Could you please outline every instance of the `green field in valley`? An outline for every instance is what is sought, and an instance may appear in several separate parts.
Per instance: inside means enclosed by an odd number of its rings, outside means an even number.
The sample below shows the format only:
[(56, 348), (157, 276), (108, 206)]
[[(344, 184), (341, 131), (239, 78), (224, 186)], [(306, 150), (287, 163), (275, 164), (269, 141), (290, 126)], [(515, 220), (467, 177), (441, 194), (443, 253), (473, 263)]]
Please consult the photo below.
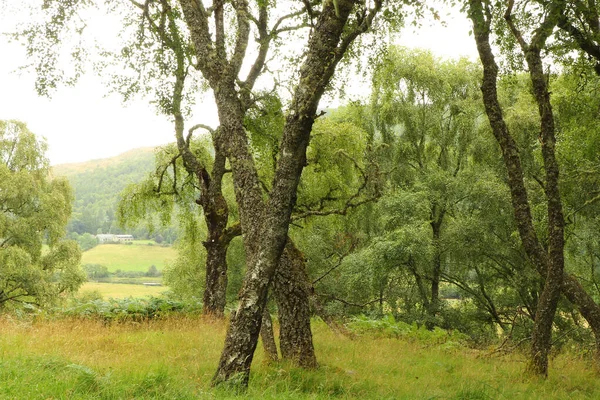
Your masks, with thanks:
[(149, 245), (144, 241), (136, 242), (132, 245), (118, 244), (101, 244), (87, 251), (82, 254), (82, 264), (98, 264), (106, 266), (111, 273), (117, 270), (126, 271), (137, 271), (146, 272), (151, 265), (155, 265), (160, 272), (168, 261), (176, 259), (176, 250), (171, 247), (163, 247), (159, 245)]
[(165, 286), (146, 286), (142, 284), (127, 284), (115, 283), (93, 282), (85, 282), (79, 290), (79, 295), (84, 295), (88, 292), (97, 292), (102, 295), (103, 299), (114, 298), (140, 297), (151, 296), (157, 296), (169, 289)]

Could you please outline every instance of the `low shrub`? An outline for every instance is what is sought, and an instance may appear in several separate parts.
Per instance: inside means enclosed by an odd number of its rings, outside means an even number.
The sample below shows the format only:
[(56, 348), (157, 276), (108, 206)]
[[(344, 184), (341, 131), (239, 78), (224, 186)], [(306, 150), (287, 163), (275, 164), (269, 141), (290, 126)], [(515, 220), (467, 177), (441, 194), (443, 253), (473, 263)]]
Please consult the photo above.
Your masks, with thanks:
[(437, 344), (455, 345), (460, 345), (468, 340), (468, 336), (456, 331), (445, 330), (437, 327), (431, 330), (426, 329), (424, 326), (420, 326), (415, 323), (410, 324), (400, 321), (396, 321), (393, 315), (389, 314), (380, 319), (375, 319), (365, 316), (358, 316), (353, 318), (347, 325), (350, 330), (359, 335), (368, 335), (378, 337), (412, 339)]

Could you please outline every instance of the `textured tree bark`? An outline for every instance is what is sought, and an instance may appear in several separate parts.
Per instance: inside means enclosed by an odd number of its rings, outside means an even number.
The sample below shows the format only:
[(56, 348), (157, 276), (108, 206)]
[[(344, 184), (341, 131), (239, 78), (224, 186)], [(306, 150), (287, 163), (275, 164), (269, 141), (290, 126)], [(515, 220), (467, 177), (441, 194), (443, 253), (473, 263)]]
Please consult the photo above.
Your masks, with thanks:
[(227, 263), (226, 258), (227, 250), (227, 246), (223, 246), (222, 243), (217, 243), (205, 242), (204, 245), (207, 250), (205, 288), (203, 296), (203, 314), (213, 316), (219, 318), (223, 317), (226, 303), (226, 292), (228, 280), (227, 275)]
[(171, 37), (160, 35), (163, 45), (169, 47), (174, 52), (176, 61), (175, 82), (172, 100), (172, 113), (174, 120), (176, 143), (186, 171), (197, 179), (200, 195), (196, 202), (203, 209), (207, 231), (207, 239), (202, 243), (207, 251), (205, 288), (203, 296), (203, 314), (223, 318), (226, 301), (227, 273), (226, 253), (230, 242), (233, 237), (240, 234), (239, 226), (227, 228), (229, 212), (227, 203), (222, 193), (222, 180), (225, 173), (225, 165), (226, 159), (221, 149), (220, 142), (214, 138), (215, 156), (212, 170), (209, 174), (207, 167), (194, 155), (189, 146), (189, 140), (194, 130), (201, 127), (210, 130), (214, 137), (216, 133), (210, 128), (200, 125), (191, 128), (187, 140), (184, 136), (185, 123), (181, 107), (186, 76), (187, 77), (184, 47), (170, 9), (168, 6), (165, 15), (171, 28)]
[(277, 348), (275, 340), (274, 331), (271, 315), (266, 306), (263, 315), (260, 334), (266, 355), (266, 360), (269, 362), (277, 362), (279, 359)]
[(221, 182), (224, 171), (224, 155), (216, 153), (215, 162), (212, 173), (212, 178), (204, 178), (208, 183), (201, 196), (197, 201), (203, 208), (207, 230), (207, 240), (202, 243), (207, 251), (205, 288), (203, 298), (203, 314), (223, 319), (226, 303), (226, 292), (228, 283), (227, 268), (227, 250), (232, 239), (241, 234), (241, 229), (238, 223), (227, 228), (229, 213), (227, 203), (222, 193)]
[[(176, 124), (176, 135), (179, 152), (182, 156), (186, 170), (197, 178), (201, 193), (196, 202), (203, 209), (207, 231), (207, 237), (203, 244), (207, 252), (205, 265), (206, 269), (205, 289), (203, 295), (203, 314), (219, 318), (224, 317), (224, 311), (226, 303), (226, 291), (228, 282), (226, 257), (228, 247), (233, 237), (240, 234), (241, 230), (237, 224), (227, 229), (229, 212), (227, 203), (222, 193), (222, 179), (225, 172), (225, 157), (219, 147), (215, 145), (215, 157), (211, 175), (190, 150), (189, 143), (183, 139), (184, 122), (180, 112), (175, 114)], [(180, 83), (183, 85), (183, 78)]]
[(311, 315), (309, 300), (312, 290), (306, 271), (304, 257), (289, 238), (274, 277), (272, 289), (277, 303), (280, 327), (280, 346), (282, 358), (290, 360), (299, 366), (306, 368), (313, 368), (318, 367), (312, 339), (310, 320)]

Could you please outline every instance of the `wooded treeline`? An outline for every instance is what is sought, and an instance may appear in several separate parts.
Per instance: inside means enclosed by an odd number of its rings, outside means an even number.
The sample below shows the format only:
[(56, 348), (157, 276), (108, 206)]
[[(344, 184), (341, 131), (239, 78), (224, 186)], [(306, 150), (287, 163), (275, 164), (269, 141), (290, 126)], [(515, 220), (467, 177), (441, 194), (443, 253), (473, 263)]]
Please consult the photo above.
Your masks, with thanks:
[(73, 211), (67, 229), (70, 238), (78, 241), (84, 251), (98, 243), (92, 236), (101, 233), (123, 234), (128, 232), (138, 239), (158, 238), (163, 242), (171, 244), (177, 239), (177, 225), (161, 226), (157, 217), (154, 226), (149, 227), (147, 223), (137, 225), (124, 230), (118, 221), (117, 211), (120, 194), (128, 184), (141, 181), (144, 177), (154, 169), (154, 155), (155, 151), (151, 148), (143, 148), (133, 150), (112, 158), (73, 164), (56, 165), (52, 167), (52, 175), (67, 178), (74, 192)]
[[(345, 0), (287, 3), (223, 1), (129, 1), (109, 8), (124, 19), (119, 51), (107, 51), (99, 69), (112, 81), (112, 89), (129, 98), (140, 93), (149, 97), (172, 120), (176, 142), (157, 153), (155, 173), (126, 191), (118, 213), (124, 221), (136, 222), (155, 212), (165, 221), (178, 220), (182, 229), (179, 259), (167, 276), (174, 289), (188, 295), (203, 291), (205, 313), (222, 318), (228, 301), (228, 282), (238, 280), (239, 293), (214, 382), (246, 387), (261, 326), (269, 326), (268, 301), (277, 303), (281, 355), (308, 369), (318, 366), (309, 326), (313, 312), (340, 331), (339, 318), (358, 312), (385, 314), (427, 326), (461, 330), (481, 342), (502, 338), (531, 340), (529, 372), (546, 376), (552, 337), (590, 339), (600, 355), (600, 308), (598, 300), (598, 160), (597, 103), (600, 19), (596, 1), (484, 1), (448, 2), (468, 13), (481, 63), (440, 60), (425, 51), (403, 49), (386, 42), (386, 32), (398, 30), (406, 16), (440, 18), (436, 9), (419, 1), (362, 1)], [(87, 4), (56, 1), (44, 4), (45, 22), (21, 31), (38, 71), (40, 92), (46, 92), (65, 78), (56, 68), (60, 55), (54, 51), (62, 36), (81, 30), (78, 12)], [(318, 108), (323, 94), (337, 86), (336, 73), (349, 73), (353, 61), (370, 66), (370, 97), (325, 113)], [(217, 106), (220, 125), (214, 128), (188, 120), (198, 90), (210, 90)], [(299, 48), (284, 45), (294, 39)]]

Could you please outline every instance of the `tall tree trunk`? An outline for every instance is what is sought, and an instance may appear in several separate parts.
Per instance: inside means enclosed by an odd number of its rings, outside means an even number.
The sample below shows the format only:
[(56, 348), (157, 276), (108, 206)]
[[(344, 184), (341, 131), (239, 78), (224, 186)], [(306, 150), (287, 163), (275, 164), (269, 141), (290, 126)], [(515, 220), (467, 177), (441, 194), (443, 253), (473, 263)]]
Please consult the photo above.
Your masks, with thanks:
[[(176, 142), (185, 170), (197, 179), (200, 195), (196, 202), (203, 209), (204, 217), (207, 228), (207, 239), (202, 243), (207, 250), (205, 288), (203, 296), (203, 314), (220, 317), (224, 317), (224, 310), (226, 302), (227, 276), (227, 268), (226, 255), (229, 244), (233, 237), (242, 233), (238, 226), (227, 228), (229, 213), (227, 202), (222, 193), (222, 180), (225, 173), (226, 156), (223, 152), (217, 133), (208, 127), (201, 125), (196, 125), (189, 130), (188, 139), (184, 138), (185, 123), (181, 107), (185, 81), (187, 75), (182, 44), (178, 35), (171, 40), (162, 44), (171, 47), (175, 54), (177, 63), (176, 76), (172, 101), (172, 113), (174, 120)], [(215, 152), (212, 170), (210, 174), (206, 165), (194, 155), (190, 148), (190, 139), (194, 129), (203, 128), (208, 130), (212, 133)], [(174, 21), (169, 17), (169, 23), (174, 25)]]
[[(473, 22), (475, 39), (484, 70), (482, 89), (484, 105), (494, 135), (500, 145), (508, 175), (514, 214), (521, 239), (527, 255), (545, 280), (544, 289), (538, 301), (536, 312), (529, 369), (536, 374), (547, 376), (547, 359), (550, 346), (551, 330), (560, 292), (562, 286), (564, 261), (563, 254), (564, 242), (562, 210), (558, 188), (558, 165), (554, 157), (554, 129), (552, 112), (539, 56), (539, 52), (552, 28), (538, 29), (532, 40), (535, 46), (531, 46), (526, 54), (534, 90), (540, 113), (541, 124), (542, 150), (546, 172), (546, 190), (549, 224), (548, 228), (549, 244), (548, 254), (539, 241), (535, 231), (523, 175), (518, 148), (505, 123), (497, 95), (497, 82), (498, 68), (489, 43), (490, 27), (492, 18), (488, 2), (483, 8), (481, 0), (470, 0), (469, 15)], [(510, 5), (506, 15), (510, 16)], [(540, 82), (540, 73), (544, 83)], [(522, 41), (517, 38), (523, 48)]]
[[(179, 0), (197, 54), (197, 65), (213, 91), (221, 125), (217, 137), (212, 140), (223, 144), (223, 149), (231, 164), (236, 198), (239, 208), (248, 268), (239, 296), (239, 306), (232, 316), (218, 368), (213, 379), (213, 385), (229, 380), (241, 389), (247, 387), (250, 367), (256, 346), (269, 286), (272, 280), (287, 239), (291, 212), (296, 200), (296, 192), (302, 170), (306, 162), (306, 151), (320, 98), (330, 82), (337, 65), (355, 39), (371, 27), (374, 18), (381, 8), (381, 0), (375, 0), (371, 9), (359, 8), (353, 16), (354, 24), (348, 24), (348, 19), (355, 6), (364, 4), (353, 0), (338, 0), (334, 2), (323, 2), (318, 16), (307, 9), (308, 16), (316, 20), (310, 35), (304, 61), (299, 72), (299, 79), (286, 119), (272, 189), (265, 202), (243, 123), (246, 112), (251, 103), (251, 90), (264, 66), (271, 37), (267, 28), (259, 28), (261, 41), (257, 58), (245, 81), (238, 76), (245, 58), (250, 34), (250, 7), (246, 0), (234, 3), (235, 28), (229, 25), (224, 17), (224, 2), (215, 3), (209, 12), (203, 3), (195, 0)], [(235, 44), (227, 49), (225, 26), (235, 29)], [(259, 6), (259, 25), (266, 25), (269, 17), (266, 6)]]
[[(189, 142), (183, 138), (184, 124), (182, 113), (178, 112), (175, 116), (176, 137), (179, 152), (182, 156), (186, 170), (197, 178), (200, 189), (200, 196), (195, 202), (202, 207), (207, 228), (207, 237), (203, 244), (207, 252), (205, 267), (206, 271), (205, 288), (203, 296), (203, 314), (219, 318), (223, 318), (226, 301), (226, 292), (228, 280), (226, 254), (232, 238), (242, 233), (238, 225), (227, 228), (229, 213), (227, 202), (222, 193), (222, 179), (225, 172), (225, 157), (217, 143), (215, 147), (215, 156), (211, 175), (205, 166), (199, 161), (189, 148)], [(183, 80), (179, 76), (176, 87), (182, 90)]]
[(277, 303), (280, 328), (280, 346), (282, 358), (290, 360), (299, 366), (306, 368), (315, 368), (317, 364), (312, 338), (310, 319), (311, 315), (309, 300), (312, 290), (306, 271), (304, 256), (289, 238), (274, 277), (272, 289)]
[(431, 299), (428, 311), (430, 318), (426, 325), (428, 329), (433, 329), (434, 325), (434, 319), (439, 312), (440, 305), (439, 290), (442, 264), (441, 266), (441, 251), (440, 247), (441, 229), (445, 212), (444, 207), (438, 210), (439, 206), (434, 206), (431, 213), (432, 219), (430, 223), (432, 230), (432, 239), (435, 251), (432, 268), (431, 281)]

